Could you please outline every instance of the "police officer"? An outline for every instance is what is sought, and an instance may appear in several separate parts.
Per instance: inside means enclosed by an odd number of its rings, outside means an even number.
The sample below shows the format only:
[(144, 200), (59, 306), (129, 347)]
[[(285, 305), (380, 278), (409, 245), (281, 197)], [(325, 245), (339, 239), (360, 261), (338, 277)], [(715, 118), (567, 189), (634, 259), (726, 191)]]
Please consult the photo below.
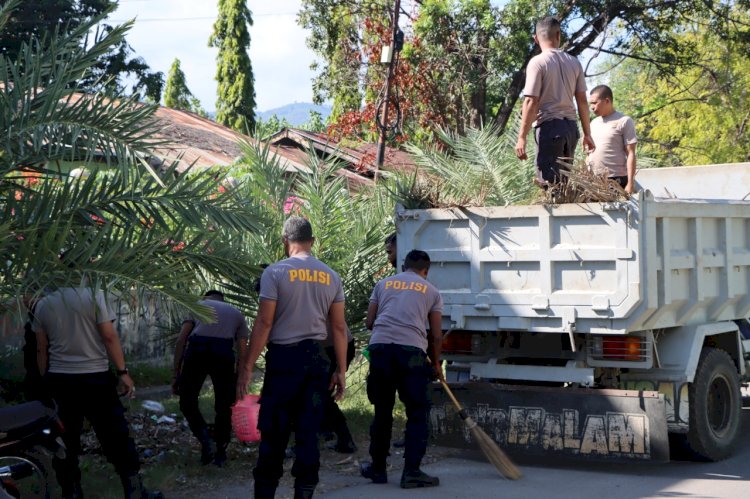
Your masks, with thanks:
[[(175, 348), (173, 391), (180, 396), (180, 408), (186, 419), (192, 432), (201, 443), (201, 463), (206, 464), (212, 462), (218, 466), (223, 466), (227, 459), (226, 450), (231, 434), (231, 406), (235, 402), (236, 384), (234, 346), (240, 359), (244, 354), (249, 331), (245, 318), (239, 310), (224, 301), (223, 293), (216, 290), (209, 290), (199, 304), (212, 308), (215, 315), (213, 322), (207, 323), (190, 317), (184, 321)], [(209, 435), (207, 424), (200, 411), (198, 402), (200, 391), (207, 376), (211, 377), (215, 395), (215, 412), (214, 439)]]
[[(403, 272), (378, 282), (371, 295), (366, 322), (367, 328), (373, 330), (368, 348), (370, 355), (370, 370), (367, 381), (368, 398), (374, 406), (374, 418), (370, 428), (370, 454), (373, 462), (361, 465), (361, 474), (375, 483), (387, 483), (386, 462), (389, 451), (393, 419), (393, 412), (396, 391), (405, 406), (407, 418), (405, 437), (405, 464), (400, 483), (401, 488), (429, 487), (439, 485), (439, 479), (420, 471), (420, 465), (427, 448), (429, 402), (427, 388), (432, 377), (442, 377), (439, 357), (442, 340), (441, 322), (442, 300), (437, 289), (426, 280), (430, 264), (429, 256), (424, 251), (412, 250), (405, 258)], [(424, 325), (429, 322), (429, 337)]]
[[(36, 334), (38, 366), (52, 397), (58, 405), (60, 418), (65, 428), (63, 438), (67, 454), (62, 458), (54, 456), (53, 465), (64, 498), (83, 498), (79, 465), (80, 439), (84, 417), (91, 423), (104, 453), (120, 477), (126, 499), (163, 497), (160, 492), (150, 491), (143, 486), (139, 473), (140, 463), (134, 440), (130, 436), (124, 408), (117, 394), (134, 397), (135, 386), (126, 366), (121, 344), (113, 323), (116, 317), (106, 302), (103, 292), (86, 287), (73, 288), (65, 287), (47, 295), (36, 306), (32, 327)], [(109, 360), (115, 366), (117, 379), (109, 369)]]
[[(256, 361), (266, 346), (266, 370), (261, 395), (258, 427), (262, 436), (257, 463), (254, 472), (256, 498), (273, 498), (283, 471), (283, 462), (290, 433), (294, 430), (296, 456), (292, 471), (295, 481), (295, 499), (311, 498), (318, 481), (319, 461), (318, 434), (323, 412), (322, 401), (327, 390), (335, 390), (334, 398), (339, 401), (344, 394), (347, 345), (344, 316), (344, 294), (340, 278), (333, 270), (312, 256), (311, 251), (314, 239), (310, 222), (300, 217), (291, 217), (284, 224), (282, 235), (285, 253), (289, 257), (268, 267), (262, 274), (259, 311), (252, 330), (247, 356), (241, 362), (241, 371), (237, 386), (237, 397), (245, 393)], [(332, 376), (328, 376), (329, 361), (320, 342), (327, 337), (327, 322), (330, 326), (338, 369)]]

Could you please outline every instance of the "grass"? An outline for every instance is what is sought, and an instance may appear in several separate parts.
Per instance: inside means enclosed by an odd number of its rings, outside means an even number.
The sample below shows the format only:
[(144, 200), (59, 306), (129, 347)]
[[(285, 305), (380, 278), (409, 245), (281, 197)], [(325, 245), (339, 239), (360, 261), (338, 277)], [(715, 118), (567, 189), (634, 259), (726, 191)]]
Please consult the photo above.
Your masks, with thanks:
[(173, 369), (170, 361), (160, 360), (159, 362), (147, 361), (128, 364), (129, 373), (137, 387), (146, 387), (172, 384)]

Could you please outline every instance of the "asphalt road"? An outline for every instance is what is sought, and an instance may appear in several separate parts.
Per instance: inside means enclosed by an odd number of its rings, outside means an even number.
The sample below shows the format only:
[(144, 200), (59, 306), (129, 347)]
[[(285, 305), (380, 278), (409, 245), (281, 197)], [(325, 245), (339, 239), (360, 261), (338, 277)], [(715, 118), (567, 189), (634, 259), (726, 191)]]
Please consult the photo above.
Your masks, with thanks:
[(685, 461), (673, 461), (663, 464), (630, 463), (622, 464), (581, 462), (549, 463), (530, 461), (518, 463), (525, 477), (518, 481), (508, 481), (499, 476), (491, 465), (477, 460), (449, 458), (424, 467), (425, 471), (440, 477), (441, 485), (437, 488), (402, 490), (398, 485), (400, 474), (389, 476), (389, 484), (375, 485), (362, 478), (350, 481), (349, 486), (315, 497), (334, 498), (424, 498), (437, 499), (446, 498), (477, 499), (486, 498), (521, 499), (564, 498), (586, 499), (677, 498), (750, 499), (750, 406), (743, 409), (743, 436), (734, 456), (724, 461), (715, 463), (697, 463)]

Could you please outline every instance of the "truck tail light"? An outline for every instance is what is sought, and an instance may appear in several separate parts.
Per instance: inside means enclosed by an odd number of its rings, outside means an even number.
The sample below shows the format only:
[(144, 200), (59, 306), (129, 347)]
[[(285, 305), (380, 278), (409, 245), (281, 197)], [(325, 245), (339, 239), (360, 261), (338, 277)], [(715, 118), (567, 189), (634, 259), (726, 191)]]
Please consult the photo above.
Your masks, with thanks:
[(643, 338), (636, 336), (613, 336), (603, 338), (602, 343), (602, 357), (609, 360), (640, 361), (644, 359), (646, 346)]
[(452, 331), (443, 338), (442, 349), (443, 353), (454, 354), (472, 354), (472, 340), (473, 334), (469, 333)]

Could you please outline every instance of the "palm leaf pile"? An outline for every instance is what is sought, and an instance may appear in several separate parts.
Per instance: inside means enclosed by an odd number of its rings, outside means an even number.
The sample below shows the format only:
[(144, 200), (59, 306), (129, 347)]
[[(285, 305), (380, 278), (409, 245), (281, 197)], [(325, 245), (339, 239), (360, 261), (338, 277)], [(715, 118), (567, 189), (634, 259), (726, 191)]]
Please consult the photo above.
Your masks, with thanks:
[(559, 172), (566, 179), (562, 182), (548, 186), (544, 189), (540, 189), (538, 204), (587, 203), (625, 201), (630, 197), (619, 183), (609, 178), (605, 175), (599, 175), (593, 172), (582, 159), (577, 161), (558, 159), (558, 163), (561, 167)]

